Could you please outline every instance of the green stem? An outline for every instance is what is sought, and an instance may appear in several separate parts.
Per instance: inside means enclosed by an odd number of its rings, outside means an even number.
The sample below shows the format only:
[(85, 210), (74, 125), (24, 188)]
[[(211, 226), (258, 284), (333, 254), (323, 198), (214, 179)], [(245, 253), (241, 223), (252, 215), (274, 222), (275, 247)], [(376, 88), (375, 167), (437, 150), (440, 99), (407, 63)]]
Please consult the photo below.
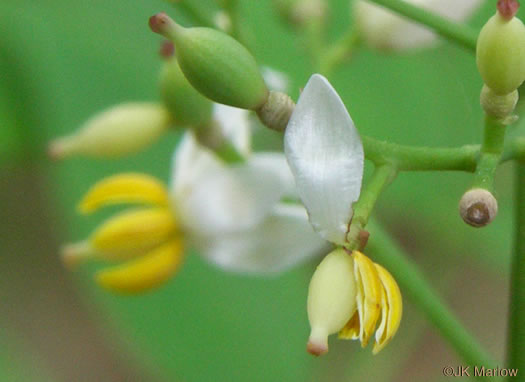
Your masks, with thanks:
[(494, 368), (497, 364), (445, 305), (441, 298), (424, 277), (421, 272), (388, 233), (375, 223), (372, 227), (373, 238), (369, 246), (373, 251), (375, 261), (386, 267), (393, 275), (399, 284), (402, 291), (439, 331), (442, 336), (447, 340), (465, 362), (468, 365), (484, 366), (488, 368)]
[(511, 273), (511, 284), (510, 309), (508, 331), (508, 349), (507, 360), (508, 366), (516, 368), (525, 366), (525, 264), (525, 163), (517, 162), (515, 171), (517, 183), (516, 183), (515, 222), (516, 220), (514, 252)]
[(337, 66), (341, 65), (344, 61), (348, 59), (356, 47), (358, 47), (361, 40), (358, 31), (353, 25), (332, 45), (328, 47), (328, 48), (320, 60), (320, 72), (329, 78)]
[(200, 4), (200, 1), (186, 0), (166, 0), (185, 12), (191, 17), (192, 17), (197, 24), (211, 28), (216, 28), (213, 11), (207, 7)]
[(305, 44), (312, 61), (312, 64), (316, 71), (321, 72), (321, 64), (324, 51), (323, 50), (324, 41), (323, 34), (323, 22), (317, 19), (313, 19), (304, 26), (304, 32)]
[(487, 190), (493, 192), (494, 177), (502, 156), (504, 148), (505, 133), (506, 129), (504, 125), (499, 121), (486, 115), (485, 120), (484, 139), (481, 147), (480, 154), (476, 169), (472, 188), (482, 188)]
[(217, 156), (221, 159), (226, 163), (231, 164), (238, 164), (246, 162), (246, 158), (240, 154), (240, 153), (231, 142), (225, 140), (219, 147), (214, 150)]
[(361, 246), (360, 234), (366, 225), (379, 196), (386, 187), (387, 185), (391, 183), (397, 174), (397, 170), (392, 164), (385, 164), (376, 167), (372, 176), (362, 191), (358, 201), (354, 204), (353, 209), (354, 212), (352, 218), (349, 231), (347, 237), (348, 243), (347, 248), (351, 250), (357, 249)]
[(239, 4), (238, 0), (223, 0), (222, 4), (224, 11), (227, 13), (231, 23), (231, 27), (230, 34), (239, 41), (242, 41), (241, 34), (240, 26), (239, 11)]
[(361, 137), (367, 159), (372, 161), (377, 165), (388, 163), (394, 163), (399, 171), (417, 171), (456, 170), (474, 172), (476, 165), (476, 159), (480, 149), (480, 145), (467, 145), (456, 148), (445, 148), (415, 147), (380, 141), (370, 137), (364, 136)]
[(467, 26), (462, 24), (456, 23), (447, 19), (404, 1), (398, 0), (369, 0), (372, 2), (387, 8), (431, 29), (443, 37), (468, 49), (475, 53), (478, 32)]

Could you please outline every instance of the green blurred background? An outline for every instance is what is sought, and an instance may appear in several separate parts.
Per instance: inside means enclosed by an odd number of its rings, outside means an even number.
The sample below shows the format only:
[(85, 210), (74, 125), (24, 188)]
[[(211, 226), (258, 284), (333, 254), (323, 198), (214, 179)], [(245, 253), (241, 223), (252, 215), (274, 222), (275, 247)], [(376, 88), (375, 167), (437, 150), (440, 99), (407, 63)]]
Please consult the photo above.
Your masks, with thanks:
[[(164, 10), (188, 25), (192, 21), (164, 1), (94, 0), (88, 2), (57, 0), (3, 0), (0, 4), (0, 200), (2, 218), (0, 226), (0, 381), (367, 381), (442, 380), (442, 367), (462, 365), (454, 351), (437, 335), (410, 301), (406, 301), (403, 321), (395, 340), (376, 357), (356, 343), (332, 340), (329, 354), (317, 360), (304, 351), (309, 328), (305, 309), (308, 282), (318, 259), (274, 278), (256, 278), (222, 272), (191, 253), (179, 274), (162, 289), (141, 297), (116, 297), (99, 290), (91, 280), (92, 266), (73, 274), (64, 271), (57, 256), (60, 243), (84, 238), (108, 213), (82, 218), (75, 214), (75, 204), (91, 184), (108, 175), (125, 171), (147, 172), (167, 181), (171, 154), (179, 135), (174, 133), (143, 152), (128, 158), (111, 161), (76, 159), (54, 164), (46, 158), (46, 142), (69, 132), (99, 110), (125, 101), (158, 100), (159, 38), (147, 28), (148, 16)], [(381, 198), (374, 216), (394, 234), (462, 321), (499, 360), (503, 360), (507, 309), (507, 284), (512, 232), (512, 164), (505, 164), (497, 175), (497, 190), (500, 203), (499, 216), (490, 227), (478, 230), (466, 226), (457, 215), (457, 202), (471, 181), (471, 175), (450, 173), (402, 173)], [(362, 134), (407, 144), (447, 146), (481, 142), (482, 116), (478, 101), (481, 84), (472, 54), (445, 42), (434, 47), (405, 55), (385, 55), (364, 48), (334, 76), (334, 83)], [(268, 0), (241, 0), (242, 22), (251, 33), (251, 47), (259, 62), (288, 74), (291, 79), (291, 95), (295, 98), (312, 72), (298, 36), (277, 17)], [(332, 0), (328, 36), (333, 41), (350, 23), (349, 1)], [(469, 23), (478, 29), (493, 12), (495, 1), (490, 0), (476, 13)], [(259, 135), (257, 147), (278, 149), (281, 137), (270, 132)]]

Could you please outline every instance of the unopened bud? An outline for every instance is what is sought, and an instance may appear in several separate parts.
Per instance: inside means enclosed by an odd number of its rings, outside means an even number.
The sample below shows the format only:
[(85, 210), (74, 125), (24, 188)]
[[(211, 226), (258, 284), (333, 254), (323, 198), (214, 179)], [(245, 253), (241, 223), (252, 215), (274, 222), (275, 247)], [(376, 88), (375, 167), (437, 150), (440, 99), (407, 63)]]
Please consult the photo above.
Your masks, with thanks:
[(343, 328), (355, 312), (357, 308), (356, 301), (357, 288), (354, 273), (354, 262), (351, 256), (343, 249), (336, 249), (326, 256), (318, 266), (310, 282), (307, 305), (309, 322), (311, 327), (311, 332), (307, 347), (308, 352), (315, 355), (320, 355), (328, 352), (328, 335), (338, 332)]
[(497, 201), (491, 193), (485, 189), (475, 188), (477, 189), (472, 189), (466, 192), (462, 197), (459, 204), (459, 211), (462, 218), (469, 225), (476, 227), (483, 227), (489, 224), (494, 219), (497, 214), (498, 209), (498, 205)]
[(164, 13), (160, 13), (150, 18), (150, 26), (153, 31), (162, 35), (174, 42), (178, 62), (182, 71), (192, 86), (205, 96), (216, 102), (244, 109), (256, 110), (263, 105), (268, 97), (268, 90), (254, 58), (246, 48), (227, 34), (213, 29), (200, 27), (192, 28), (184, 28), (176, 23)]
[(525, 79), (525, 27), (519, 18), (514, 17), (507, 19), (498, 11), (484, 26), (479, 35), (477, 45), (477, 63), (478, 69), (485, 84), (489, 87), (497, 94), (504, 95), (512, 92), (518, 88)]
[(158, 139), (160, 135), (168, 129), (171, 123), (171, 116), (167, 109), (162, 105), (151, 103), (128, 103), (119, 105), (94, 116), (89, 120), (78, 130), (72, 134), (52, 141), (49, 146), (49, 156), (54, 159), (62, 159), (70, 156), (79, 155), (101, 158), (124, 156), (144, 149)]
[[(399, 52), (428, 46), (436, 41), (436, 35), (428, 29), (401, 16), (390, 10), (369, 1), (359, 0), (352, 0), (353, 10), (353, 15), (359, 35), (369, 46), (383, 52)], [(456, 1), (428, 0), (405, 0), (405, 2), (415, 5), (429, 12), (457, 22), (464, 21), (480, 4), (481, 0), (460, 0)]]
[(288, 95), (280, 92), (275, 92), (271, 91), (267, 101), (261, 108), (257, 110), (257, 115), (263, 124), (271, 129), (281, 132), (285, 130), (295, 106), (295, 104)]
[(504, 119), (511, 115), (514, 110), (519, 98), (518, 90), (514, 90), (513, 92), (503, 95), (499, 95), (493, 92), (488, 86), (484, 85), (481, 92), (480, 101), (482, 107), (486, 114), (490, 116), (495, 117), (499, 119)]
[(273, 0), (273, 4), (280, 16), (285, 20), (291, 24), (302, 27), (309, 23), (321, 21), (325, 18), (327, 11), (327, 6), (325, 1), (321, 0)]
[(175, 57), (171, 57), (165, 61), (160, 78), (160, 89), (162, 99), (172, 115), (174, 125), (179, 126), (198, 126), (209, 123), (212, 119), (213, 103), (194, 89), (183, 74)]

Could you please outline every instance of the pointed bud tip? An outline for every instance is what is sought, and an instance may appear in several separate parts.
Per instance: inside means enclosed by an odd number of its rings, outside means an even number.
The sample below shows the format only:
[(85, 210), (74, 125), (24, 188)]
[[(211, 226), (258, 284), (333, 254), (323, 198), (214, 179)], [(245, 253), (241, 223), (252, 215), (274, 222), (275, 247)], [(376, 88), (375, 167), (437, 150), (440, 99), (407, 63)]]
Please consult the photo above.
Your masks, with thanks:
[(468, 224), (474, 227), (483, 227), (489, 224), (495, 217), (497, 215), (498, 207), (497, 201), (489, 191), (482, 189), (473, 189), (466, 192), (460, 200), (459, 208), (462, 219)]
[(165, 13), (161, 12), (154, 15), (149, 18), (149, 26), (151, 30), (155, 33), (161, 34), (165, 33), (168, 26), (168, 25), (172, 23), (172, 21), (170, 17)]
[(516, 14), (517, 13), (520, 6), (519, 2), (516, 0), (498, 0), (497, 7), (499, 14), (506, 20), (511, 20)]
[(328, 352), (328, 346), (325, 344), (320, 344), (309, 341), (307, 344), (307, 352), (315, 356), (320, 356)]
[(320, 328), (316, 327), (312, 328), (309, 339), (307, 345), (307, 352), (315, 356), (319, 356), (324, 354), (328, 352), (328, 335), (325, 330)]
[(47, 154), (48, 158), (54, 161), (58, 161), (65, 158), (66, 154), (66, 149), (65, 151), (64, 146), (62, 143), (61, 139), (51, 141), (48, 145), (47, 150)]

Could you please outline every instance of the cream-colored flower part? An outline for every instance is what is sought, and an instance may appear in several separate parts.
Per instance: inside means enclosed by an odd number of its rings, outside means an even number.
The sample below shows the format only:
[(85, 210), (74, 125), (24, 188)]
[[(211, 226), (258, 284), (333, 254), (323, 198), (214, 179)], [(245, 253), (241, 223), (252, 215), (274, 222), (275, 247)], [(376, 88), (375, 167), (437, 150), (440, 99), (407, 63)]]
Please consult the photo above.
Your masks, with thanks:
[(210, 262), (224, 269), (247, 273), (272, 273), (282, 271), (318, 253), (326, 247), (326, 242), (316, 235), (309, 224), (304, 207), (279, 203), (293, 181), (292, 174), (282, 168), (287, 165), (284, 156), (270, 153), (254, 154), (245, 163), (231, 167), (222, 162), (209, 150), (200, 145), (192, 133), (188, 131), (175, 153), (172, 180), (170, 189), (154, 178), (143, 174), (131, 173), (115, 175), (98, 182), (87, 193), (79, 205), (79, 211), (84, 214), (91, 213), (107, 205), (122, 204), (137, 205), (110, 218), (101, 224), (87, 240), (64, 247), (63, 259), (70, 267), (82, 260), (97, 259), (121, 264), (98, 272), (94, 278), (102, 287), (115, 292), (133, 294), (149, 290), (164, 283), (176, 272), (182, 261), (185, 248), (194, 247)]
[[(392, 51), (400, 51), (427, 46), (436, 40), (436, 35), (427, 28), (409, 21), (387, 9), (364, 0), (352, 1), (354, 5), (354, 17), (361, 35), (369, 45), (379, 50)], [(482, 2), (481, 0), (405, 0), (405, 1), (457, 22), (464, 20), (471, 15)]]
[(372, 353), (377, 354), (390, 341), (397, 331), (401, 320), (402, 312), (402, 297), (398, 286), (393, 277), (383, 267), (374, 263), (361, 252), (355, 251), (350, 254), (343, 249), (337, 249), (325, 257), (314, 273), (309, 287), (308, 308), (308, 314), (311, 327), (311, 332), (307, 348), (309, 352), (315, 355), (320, 355), (328, 351), (328, 335), (339, 332), (340, 339), (356, 339), (360, 340), (362, 347), (366, 347), (375, 332), (375, 341)]
[(360, 194), (364, 163), (364, 152), (358, 132), (342, 101), (328, 81), (316, 73), (310, 79), (300, 97), (286, 130), (285, 141), (285, 152), (297, 185), (297, 191), (308, 212), (310, 223), (321, 236), (340, 247), (326, 256), (317, 268), (311, 280), (308, 295), (308, 316), (311, 328), (307, 350), (317, 356), (328, 351), (328, 335), (340, 332), (340, 338), (359, 339), (364, 348), (376, 332), (374, 354), (382, 349), (396, 333), (401, 318), (402, 302), (400, 291), (393, 277), (383, 268), (358, 251), (348, 252), (343, 248), (347, 242), (346, 237), (353, 214), (352, 204), (358, 200)]
[(98, 158), (113, 158), (128, 155), (143, 150), (154, 142), (164, 133), (168, 130), (172, 122), (168, 111), (162, 104), (143, 102), (126, 103), (115, 106), (97, 114), (84, 123), (79, 129), (69, 135), (55, 139), (49, 144), (49, 156), (54, 159), (62, 159), (73, 156), (84, 156)]

